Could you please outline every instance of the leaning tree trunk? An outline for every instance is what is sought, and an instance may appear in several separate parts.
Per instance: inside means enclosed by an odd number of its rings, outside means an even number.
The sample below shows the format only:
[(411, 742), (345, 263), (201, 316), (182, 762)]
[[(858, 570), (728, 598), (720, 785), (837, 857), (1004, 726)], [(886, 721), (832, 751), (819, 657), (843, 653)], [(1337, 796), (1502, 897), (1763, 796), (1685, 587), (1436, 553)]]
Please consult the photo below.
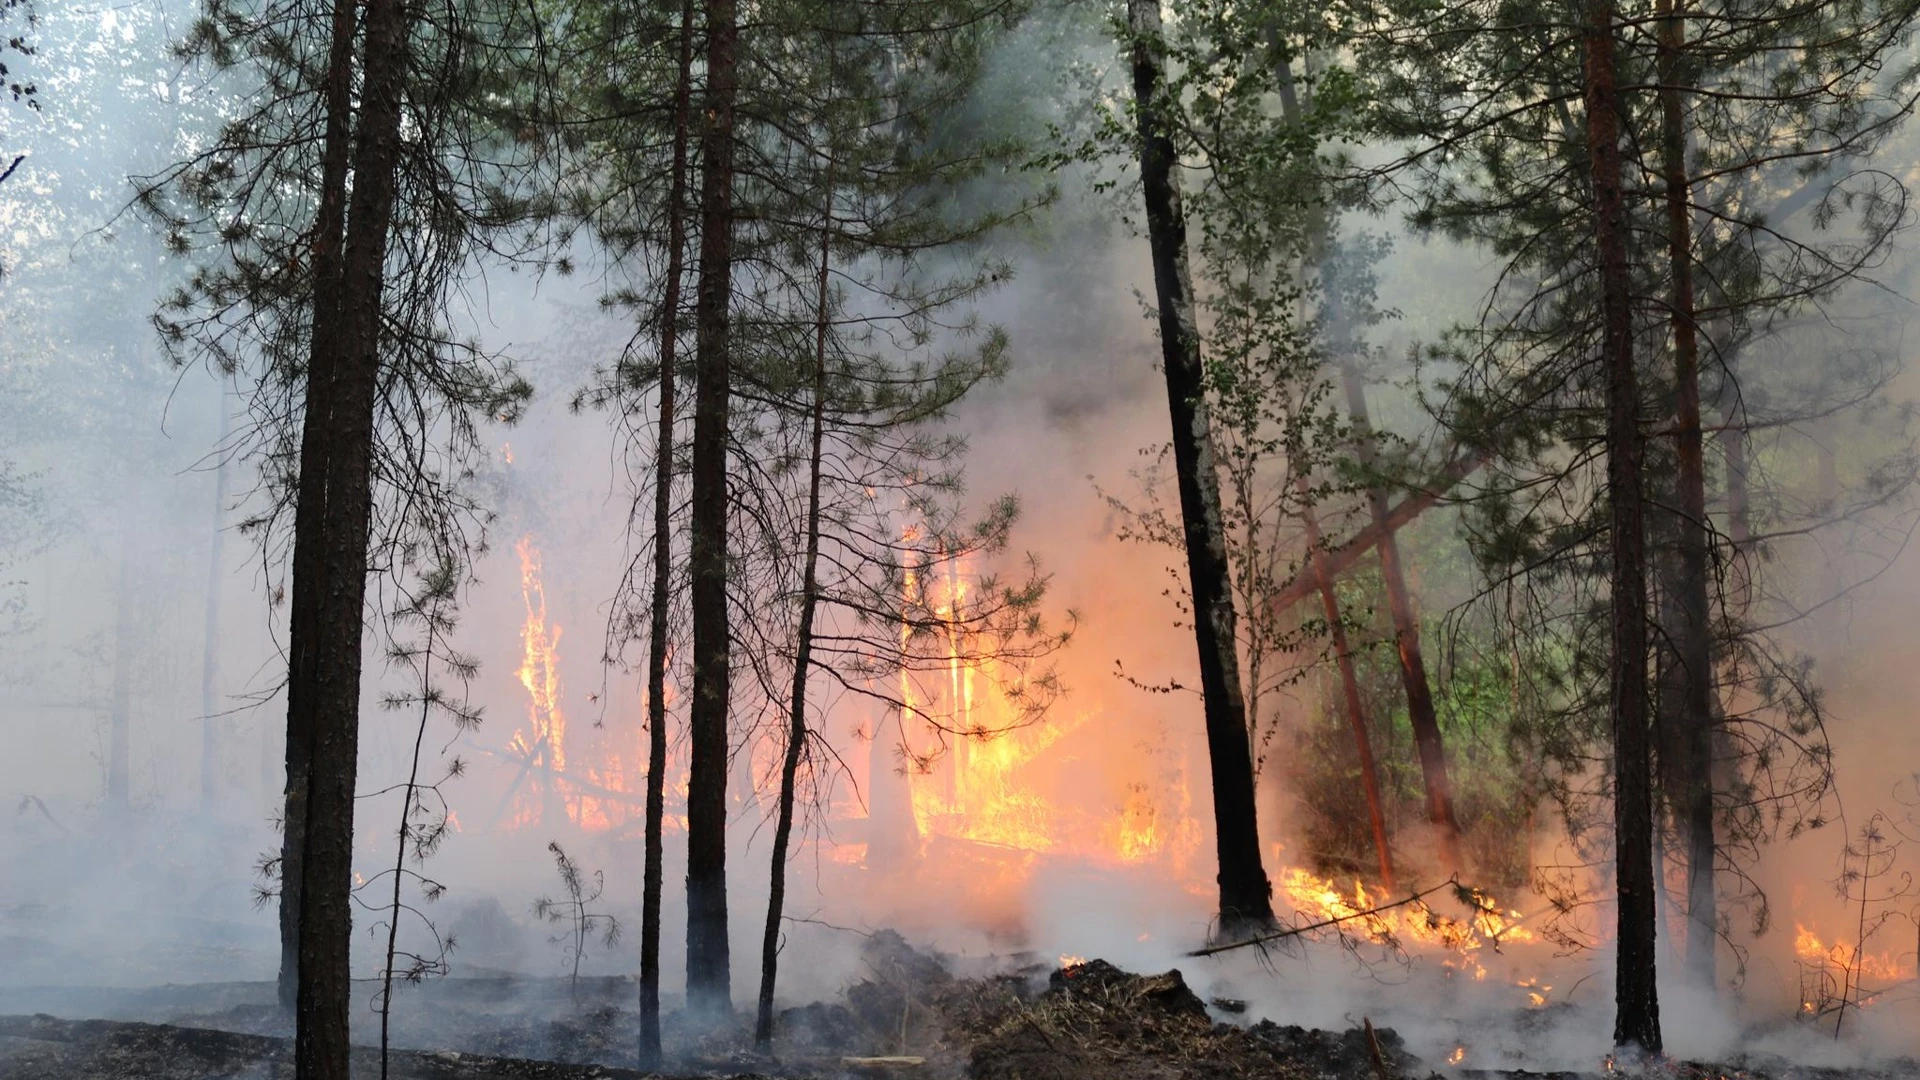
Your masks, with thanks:
[[(1450, 779), (1442, 735), (1421, 648), (1419, 624), (1412, 605), (1394, 527), (1389, 524), (1390, 510), (1386, 488), (1372, 482), (1367, 491), (1372, 526), (1379, 532), (1378, 551), (1410, 721), (1423, 774), (1429, 821), (1433, 830), (1437, 854), (1445, 870), (1456, 873), (1463, 869)], [(1371, 432), (1364, 385), (1350, 364), (1342, 364), (1342, 377), (1349, 413), (1355, 427), (1361, 464), (1371, 472), (1378, 458)]]
[(773, 1030), (773, 1007), (786, 872), (792, 828), (798, 770), (808, 734), (806, 699), (818, 595), (818, 577), (825, 400), (827, 389), (827, 355), (831, 244), (833, 232), (833, 166), (831, 146), (825, 172), (826, 204), (821, 233), (817, 283), (815, 340), (811, 405), (806, 544), (802, 569), (801, 607), (797, 634), (786, 749), (783, 761), (770, 871), (768, 912), (763, 934), (761, 979), (756, 1022), (756, 1046), (764, 1051), (770, 1049)]
[(690, 114), (694, 0), (683, 0), (674, 106), (674, 150), (668, 202), (668, 261), (661, 313), (661, 344), (658, 377), (660, 402), (656, 443), (654, 521), (654, 561), (650, 603), (647, 700), (648, 766), (645, 812), (644, 870), (639, 991), (638, 1068), (643, 1071), (658, 1069), (662, 1054), (659, 993), (661, 904), (663, 891), (663, 830), (666, 757), (666, 679), (671, 567), (671, 520), (678, 327), (685, 244), (685, 203)]
[(349, 1013), (351, 974), (353, 829), (364, 608), (372, 502), (374, 428), (387, 244), (397, 187), (401, 107), (407, 77), (409, 21), (403, 0), (366, 0), (365, 54), (347, 233), (341, 266), (332, 432), (326, 469), (328, 512), (320, 542), (327, 592), (318, 601), (312, 648), (314, 682), (299, 925), (299, 966), (294, 1065), (299, 1080), (345, 1080), (350, 1074)]
[(1656, 927), (1652, 854), (1652, 791), (1647, 709), (1646, 562), (1640, 444), (1640, 405), (1632, 342), (1632, 304), (1620, 142), (1621, 105), (1614, 58), (1614, 12), (1612, 0), (1589, 0), (1584, 39), (1584, 94), (1592, 184), (1595, 252), (1600, 274), (1602, 350), (1608, 411), (1606, 435), (1610, 521), (1611, 611), (1610, 710), (1615, 762), (1615, 830), (1617, 903), (1615, 1044), (1653, 1055), (1662, 1049), (1655, 979)]
[(1144, 203), (1158, 304), (1163, 366), (1167, 387), (1212, 778), (1219, 884), (1219, 934), (1230, 938), (1272, 927), (1271, 886), (1261, 862), (1252, 760), (1236, 652), (1236, 631), (1223, 519), (1190, 278), (1175, 151), (1164, 114), (1160, 0), (1128, 0)]
[(1709, 536), (1707, 526), (1689, 180), (1685, 162), (1686, 130), (1680, 97), (1685, 28), (1677, 0), (1660, 0), (1659, 75), (1662, 116), (1662, 166), (1667, 211), (1676, 394), (1677, 578), (1675, 582), (1676, 650), (1674, 678), (1679, 692), (1680, 728), (1671, 744), (1676, 751), (1674, 805), (1687, 844), (1688, 890), (1687, 968), (1695, 981), (1707, 989), (1714, 986), (1718, 924), (1714, 874), (1716, 862), (1712, 753), (1715, 713), (1709, 590)]
[(298, 481), (296, 489), (289, 632), (284, 800), (281, 825), (279, 920), (281, 959), (278, 977), (278, 999), (282, 1008), (292, 1012), (297, 1004), (300, 918), (316, 673), (313, 642), (321, 600), (328, 595), (322, 533), (330, 520), (327, 468), (333, 435), (334, 376), (337, 363), (342, 262), (345, 234), (357, 4), (335, 0), (324, 94), (325, 117), (320, 182), (312, 245), (312, 311)]
[(1364, 708), (1334, 580), (1327, 571), (1325, 554), (1314, 508), (1309, 501), (1308, 487), (1304, 476), (1296, 476), (1295, 489), (1302, 502), (1301, 516), (1314, 574), (1317, 580), (1343, 690), (1348, 717), (1354, 736), (1382, 884), (1389, 892), (1396, 888), (1395, 878), (1379, 789), (1376, 764), (1372, 752)]
[(730, 393), (729, 310), (731, 299), (737, 19), (735, 0), (706, 0), (706, 122), (702, 137), (701, 248), (696, 301), (696, 383), (692, 440), (690, 544), (693, 688), (689, 719), (687, 1007), (696, 1016), (709, 1021), (731, 1016), (725, 849), (730, 663), (730, 631), (727, 604), (727, 460)]

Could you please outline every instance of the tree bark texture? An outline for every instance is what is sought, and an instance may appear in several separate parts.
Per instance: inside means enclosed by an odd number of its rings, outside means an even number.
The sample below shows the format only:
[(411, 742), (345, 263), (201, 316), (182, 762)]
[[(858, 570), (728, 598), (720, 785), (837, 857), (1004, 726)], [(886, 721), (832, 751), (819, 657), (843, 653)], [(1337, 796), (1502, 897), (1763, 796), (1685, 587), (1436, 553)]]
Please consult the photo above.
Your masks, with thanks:
[(1652, 857), (1652, 791), (1647, 706), (1646, 559), (1643, 516), (1639, 391), (1634, 359), (1627, 221), (1623, 196), (1619, 92), (1616, 79), (1613, 0), (1589, 0), (1584, 38), (1584, 95), (1592, 185), (1595, 253), (1599, 269), (1602, 350), (1608, 411), (1606, 435), (1610, 528), (1611, 606), (1610, 719), (1614, 746), (1616, 883), (1617, 895), (1615, 1044), (1651, 1055), (1662, 1048), (1655, 978), (1656, 956), (1655, 878)]
[(1680, 729), (1670, 744), (1677, 757), (1670, 772), (1676, 783), (1670, 794), (1687, 848), (1687, 968), (1692, 979), (1705, 988), (1714, 987), (1718, 927), (1715, 882), (1717, 847), (1714, 829), (1713, 736), (1716, 719), (1710, 600), (1710, 541), (1707, 522), (1689, 178), (1685, 158), (1687, 138), (1681, 95), (1685, 41), (1682, 1), (1660, 0), (1659, 74), (1662, 121), (1662, 165), (1668, 228), (1676, 415), (1677, 573), (1673, 598), (1676, 616), (1673, 675), (1678, 695)]
[(401, 113), (408, 68), (409, 18), (402, 0), (366, 0), (364, 62), (358, 127), (353, 138), (353, 180), (340, 271), (331, 430), (325, 469), (328, 516), (322, 524), (321, 556), (325, 592), (318, 599), (311, 654), (313, 674), (309, 764), (299, 912), (299, 969), (294, 1065), (299, 1080), (347, 1080), (350, 1074), (349, 1015), (353, 828), (364, 610), (371, 516), (375, 402), (379, 372), (386, 252), (397, 187)]
[(661, 313), (661, 336), (658, 373), (659, 412), (656, 439), (653, 572), (650, 601), (647, 699), (648, 757), (645, 821), (639, 1000), (638, 1068), (643, 1072), (658, 1069), (662, 1054), (659, 995), (665, 769), (667, 756), (666, 678), (672, 559), (671, 522), (678, 330), (685, 243), (685, 206), (689, 142), (694, 0), (683, 0), (674, 106), (674, 148), (668, 200), (668, 261)]
[[(1367, 492), (1372, 525), (1378, 533), (1377, 546), (1395, 640), (1397, 657), (1416, 747), (1421, 762), (1428, 814), (1440, 863), (1445, 870), (1456, 874), (1463, 870), (1449, 771), (1440, 727), (1421, 648), (1419, 623), (1413, 609), (1394, 529), (1389, 523), (1390, 511), (1386, 489), (1371, 483)], [(1351, 365), (1342, 364), (1342, 379), (1350, 416), (1355, 427), (1361, 465), (1369, 471), (1375, 467), (1377, 458), (1363, 383)]]
[(1272, 926), (1271, 884), (1261, 863), (1252, 761), (1239, 669), (1226, 540), (1190, 275), (1175, 150), (1164, 115), (1160, 0), (1128, 0), (1144, 208), (1152, 257), (1164, 371), (1167, 387), (1211, 770), (1218, 865), (1219, 933), (1227, 939)]
[(689, 722), (687, 1005), (693, 1015), (709, 1021), (731, 1016), (725, 851), (730, 665), (730, 630), (727, 603), (730, 354), (737, 23), (735, 0), (706, 0), (705, 112), (702, 146), (700, 262), (696, 298), (696, 381), (692, 438), (690, 546), (693, 683)]
[(327, 593), (323, 552), (324, 531), (330, 519), (327, 467), (333, 434), (334, 392), (347, 203), (347, 176), (351, 155), (351, 119), (357, 4), (335, 0), (324, 92), (324, 122), (320, 185), (310, 251), (312, 310), (292, 553), (284, 797), (281, 826), (279, 925), (282, 946), (277, 992), (282, 1008), (293, 1011), (297, 1003), (301, 893), (314, 702), (316, 687), (314, 640), (320, 604)]

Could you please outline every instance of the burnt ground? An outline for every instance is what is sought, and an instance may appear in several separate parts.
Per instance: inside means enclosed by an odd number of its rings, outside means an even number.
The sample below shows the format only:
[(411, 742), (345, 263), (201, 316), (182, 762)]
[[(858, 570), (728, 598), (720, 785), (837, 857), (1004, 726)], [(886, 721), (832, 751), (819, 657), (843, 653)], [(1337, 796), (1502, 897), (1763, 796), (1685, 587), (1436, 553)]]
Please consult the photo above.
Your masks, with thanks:
[[(957, 979), (940, 961), (885, 931), (866, 941), (867, 975), (836, 1000), (784, 1010), (771, 1057), (752, 1054), (747, 1028), (696, 1035), (682, 1028), (670, 1007), (664, 1023), (673, 1076), (839, 1080), (1389, 1080), (1532, 1078), (1606, 1080), (1607, 1074), (1492, 1072), (1439, 1068), (1410, 1054), (1390, 1028), (1318, 1031), (1269, 1023), (1221, 1023), (1176, 971), (1142, 976), (1096, 961), (1059, 971), (1040, 964), (988, 978)], [(10, 1015), (27, 994), (0, 990), (0, 1080), (185, 1080), (212, 1077), (275, 1080), (292, 1075), (288, 1022), (271, 1003), (270, 983), (232, 983), (113, 992), (40, 991), (45, 1008), (107, 1011), (115, 1019), (63, 1020), (43, 1015)], [(636, 1030), (631, 980), (560, 979), (452, 978), (402, 990), (395, 1000), (395, 1080), (575, 1080), (629, 1078)], [(1920, 1063), (1898, 1063), (1870, 1073), (1793, 1068), (1774, 1063), (1719, 1065), (1661, 1062), (1645, 1072), (1672, 1080), (1878, 1080), (1920, 1076)], [(357, 1000), (355, 1044), (377, 1042), (377, 1016)], [(379, 1076), (378, 1051), (364, 1048), (356, 1058), (356, 1076)]]

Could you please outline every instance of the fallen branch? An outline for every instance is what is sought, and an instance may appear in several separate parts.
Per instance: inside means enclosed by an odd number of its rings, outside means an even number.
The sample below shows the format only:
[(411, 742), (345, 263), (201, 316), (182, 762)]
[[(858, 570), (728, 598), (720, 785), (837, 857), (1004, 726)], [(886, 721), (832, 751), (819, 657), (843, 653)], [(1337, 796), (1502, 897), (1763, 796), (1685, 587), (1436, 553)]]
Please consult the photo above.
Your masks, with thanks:
[(1292, 927), (1233, 942), (1205, 947), (1185, 954), (1190, 957), (1208, 957), (1240, 948), (1261, 945), (1306, 934), (1350, 921), (1372, 917), (1389, 910), (1408, 905), (1423, 902), (1425, 898), (1443, 890), (1460, 888), (1457, 878), (1450, 878), (1444, 882), (1394, 902), (1304, 925)]

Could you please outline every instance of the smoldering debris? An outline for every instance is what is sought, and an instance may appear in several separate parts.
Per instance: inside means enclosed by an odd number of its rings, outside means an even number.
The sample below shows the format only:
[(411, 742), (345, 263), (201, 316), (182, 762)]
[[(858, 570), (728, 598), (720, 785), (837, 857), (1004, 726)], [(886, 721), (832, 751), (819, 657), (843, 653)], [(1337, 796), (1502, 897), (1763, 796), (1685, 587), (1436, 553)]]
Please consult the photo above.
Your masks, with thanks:
[[(1396, 1031), (1367, 1021), (1341, 1032), (1227, 1019), (1238, 1015), (1207, 1003), (1177, 970), (1137, 975), (1100, 959), (1054, 964), (1028, 955), (967, 962), (916, 947), (893, 930), (866, 935), (859, 954), (864, 973), (831, 999), (781, 1009), (771, 1055), (755, 1054), (747, 1013), (731, 1027), (693, 1031), (672, 1008), (665, 1018), (670, 1076), (839, 1080), (1175, 1080), (1497, 1080), (1612, 1080), (1605, 1061), (1582, 1073), (1472, 1068), (1470, 1031), (1461, 1031), (1460, 1057), (1430, 1062), (1409, 1051)], [(622, 978), (455, 977), (406, 988), (397, 1009), (393, 1075), (408, 1080), (612, 1080), (643, 1075), (628, 1069), (637, 1031), (633, 982)], [(289, 1027), (265, 983), (149, 988), (128, 995), (117, 1011), (149, 1020), (61, 1020), (46, 1016), (0, 1016), (0, 1076), (13, 1080), (169, 1080), (215, 1076), (271, 1080), (291, 1075)], [(1892, 1062), (1870, 1070), (1816, 1069), (1758, 1057), (1727, 1063), (1660, 1062), (1646, 1072), (1670, 1080), (1883, 1080), (1920, 1075), (1920, 1062)], [(356, 1051), (356, 1075), (377, 1076), (378, 1051), (364, 1045)]]

